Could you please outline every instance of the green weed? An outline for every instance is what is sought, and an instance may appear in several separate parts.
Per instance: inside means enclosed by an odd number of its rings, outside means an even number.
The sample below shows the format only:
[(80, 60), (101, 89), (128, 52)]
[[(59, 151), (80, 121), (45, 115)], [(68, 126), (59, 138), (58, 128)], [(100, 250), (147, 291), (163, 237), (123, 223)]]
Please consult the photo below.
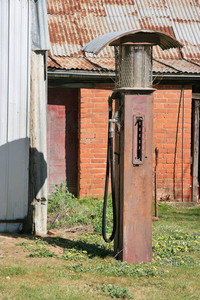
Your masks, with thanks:
[(180, 229), (175, 226), (171, 226), (162, 230), (162, 234), (154, 232), (153, 231), (152, 247), (154, 254), (154, 259), (157, 263), (167, 265), (175, 265), (190, 264), (195, 263), (191, 256), (187, 255), (193, 251), (200, 251), (200, 234), (196, 233), (192, 233), (190, 234), (180, 230)]
[(65, 260), (72, 261), (84, 261), (88, 259), (87, 253), (88, 254), (86, 250), (81, 251), (83, 250), (69, 249), (67, 249), (63, 251), (64, 253), (63, 257)]
[(129, 264), (125, 262), (105, 262), (100, 264), (94, 265), (83, 265), (82, 263), (78, 263), (73, 265), (67, 265), (66, 268), (70, 270), (72, 270), (77, 273), (82, 272), (87, 273), (85, 272), (89, 272), (108, 276), (123, 277), (125, 276), (130, 277), (148, 277), (161, 276), (164, 272), (163, 270), (151, 264)]
[(67, 187), (67, 184), (64, 180), (61, 184), (57, 185), (55, 185), (55, 191), (51, 193), (51, 194), (48, 199), (48, 213), (56, 212), (64, 210), (69, 207), (73, 206), (73, 202), (74, 198), (73, 194), (70, 193)]
[(134, 297), (129, 293), (128, 288), (126, 288), (119, 286), (108, 284), (109, 285), (103, 284), (102, 286), (98, 287), (99, 290), (105, 293), (105, 295), (110, 296), (112, 298), (118, 298), (125, 299), (127, 298), (130, 299)]
[[(68, 190), (66, 182), (62, 182), (60, 185), (56, 185), (55, 190), (50, 196), (48, 200), (48, 213), (53, 215), (55, 214), (58, 216), (55, 222), (54, 227), (70, 227), (76, 225), (91, 225), (95, 233), (101, 233), (102, 221), (103, 200), (99, 199), (98, 200), (90, 197), (87, 197), (79, 199), (74, 197)], [(107, 231), (109, 235), (112, 231), (113, 218), (112, 211), (112, 202), (110, 196), (108, 200), (107, 213)], [(51, 224), (48, 225), (51, 226)]]

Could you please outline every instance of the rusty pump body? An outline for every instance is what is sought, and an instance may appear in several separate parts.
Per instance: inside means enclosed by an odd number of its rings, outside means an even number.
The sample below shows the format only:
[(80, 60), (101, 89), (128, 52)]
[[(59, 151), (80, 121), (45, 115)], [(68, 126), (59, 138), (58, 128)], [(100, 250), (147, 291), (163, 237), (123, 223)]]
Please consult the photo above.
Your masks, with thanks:
[(123, 109), (121, 115), (121, 121), (123, 125), (120, 131), (120, 136), (116, 138), (116, 152), (120, 158), (115, 160), (116, 195), (116, 207), (118, 224), (115, 239), (115, 254), (118, 259), (129, 262), (149, 262), (152, 258), (152, 174), (153, 161), (152, 148), (153, 112), (153, 96), (150, 92), (145, 95), (138, 95), (133, 93), (123, 94), (120, 101), (123, 103)]
[(113, 199), (116, 203), (116, 220), (115, 229), (112, 235), (112, 239), (115, 232), (114, 249), (116, 258), (130, 263), (149, 262), (152, 260), (152, 207), (153, 185), (153, 92), (156, 90), (152, 88), (152, 47), (159, 44), (163, 50), (178, 47), (182, 47), (180, 43), (164, 33), (147, 30), (130, 30), (122, 32), (113, 32), (97, 38), (88, 43), (83, 49), (86, 52), (92, 52), (96, 54), (107, 45), (115, 46), (116, 77), (115, 88), (112, 98), (114, 99), (118, 116), (116, 121), (117, 127), (117, 133), (115, 136), (115, 199)]

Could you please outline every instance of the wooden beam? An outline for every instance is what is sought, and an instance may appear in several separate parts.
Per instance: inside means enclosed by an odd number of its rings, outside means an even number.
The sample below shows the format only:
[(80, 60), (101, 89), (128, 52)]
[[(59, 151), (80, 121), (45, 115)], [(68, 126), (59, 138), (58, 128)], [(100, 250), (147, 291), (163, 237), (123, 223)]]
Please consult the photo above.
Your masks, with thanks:
[(192, 93), (192, 99), (195, 100), (200, 100), (200, 93)]
[(24, 223), (25, 220), (23, 219), (17, 219), (13, 220), (0, 220), (0, 223)]

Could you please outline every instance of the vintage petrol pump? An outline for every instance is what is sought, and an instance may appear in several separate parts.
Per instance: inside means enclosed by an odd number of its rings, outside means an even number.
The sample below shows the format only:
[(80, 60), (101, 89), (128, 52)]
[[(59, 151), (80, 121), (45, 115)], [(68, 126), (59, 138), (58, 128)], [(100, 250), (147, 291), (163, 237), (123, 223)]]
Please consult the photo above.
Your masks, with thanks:
[[(113, 123), (117, 124), (117, 132), (115, 136), (115, 188), (112, 181), (112, 191), (114, 195), (114, 215), (116, 214), (113, 232), (110, 238), (104, 238), (109, 242), (115, 237), (114, 244), (115, 254), (118, 259), (129, 262), (150, 262), (152, 258), (152, 205), (153, 183), (153, 93), (155, 90), (152, 86), (152, 46), (159, 45), (163, 50), (177, 47), (181, 47), (181, 44), (170, 36), (160, 32), (145, 30), (130, 30), (122, 32), (113, 32), (97, 38), (88, 43), (83, 49), (86, 52), (91, 52), (96, 54), (107, 45), (115, 46), (116, 80), (114, 93), (110, 96), (109, 133), (110, 144), (112, 140)], [(113, 178), (112, 152), (112, 146), (109, 145), (108, 150), (107, 173), (107, 182), (109, 174), (109, 160), (111, 163), (111, 175)], [(115, 101), (116, 109), (114, 117), (111, 117), (112, 108), (112, 100)], [(107, 197), (107, 190), (105, 193), (105, 201)], [(105, 236), (105, 230), (103, 227), (103, 232)]]

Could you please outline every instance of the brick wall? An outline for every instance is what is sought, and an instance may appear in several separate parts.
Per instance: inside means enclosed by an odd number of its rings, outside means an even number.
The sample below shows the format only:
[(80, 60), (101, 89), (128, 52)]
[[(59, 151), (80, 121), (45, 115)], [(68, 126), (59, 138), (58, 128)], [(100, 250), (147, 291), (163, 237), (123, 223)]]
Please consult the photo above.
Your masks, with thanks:
[[(113, 86), (98, 85), (93, 89), (81, 89), (80, 94), (80, 110), (79, 139), (80, 143), (79, 156), (79, 196), (89, 195), (98, 196), (103, 194), (105, 181), (107, 141), (107, 121), (108, 110), (107, 98), (112, 92)], [(165, 199), (169, 197), (172, 201), (175, 195), (176, 201), (180, 201), (182, 196), (181, 182), (182, 170), (182, 109), (181, 86), (164, 85), (155, 88), (159, 89), (154, 94), (154, 148), (159, 147), (159, 162), (157, 170), (158, 192), (158, 196)], [(189, 201), (190, 191), (190, 152), (191, 120), (191, 87), (185, 87), (184, 96), (184, 145), (183, 152), (184, 162), (183, 166), (184, 170), (184, 201)]]
[(182, 201), (182, 154), (183, 156), (183, 184), (184, 188), (183, 195), (184, 201), (190, 201), (190, 173), (191, 169), (190, 167), (191, 145), (191, 121), (192, 87), (188, 86), (184, 87), (184, 119), (183, 142), (183, 154), (182, 151), (182, 130), (183, 94), (181, 94), (181, 86), (169, 85), (158, 86), (156, 91), (154, 94), (154, 148), (159, 147), (159, 158), (157, 170), (157, 179), (158, 197), (166, 199), (169, 197), (171, 201), (175, 199), (178, 201)]
[(79, 139), (80, 143), (79, 156), (79, 196), (92, 195), (96, 197), (103, 194), (105, 182), (106, 164), (107, 142), (108, 107), (108, 103), (107, 100), (112, 91), (113, 86), (97, 85), (95, 89), (81, 89), (80, 94), (80, 122)]

